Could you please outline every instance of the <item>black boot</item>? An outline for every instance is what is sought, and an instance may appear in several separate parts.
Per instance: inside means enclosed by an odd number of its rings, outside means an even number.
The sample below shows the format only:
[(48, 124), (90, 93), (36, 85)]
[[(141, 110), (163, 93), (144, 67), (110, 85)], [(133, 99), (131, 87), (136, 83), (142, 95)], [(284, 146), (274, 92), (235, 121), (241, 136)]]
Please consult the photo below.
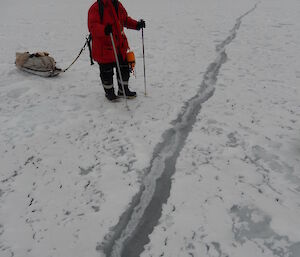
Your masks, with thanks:
[(111, 89), (104, 89), (105, 91), (105, 95), (108, 100), (113, 102), (114, 101), (118, 100), (119, 97), (116, 95), (115, 96), (114, 88), (109, 88)]
[[(124, 85), (125, 93), (126, 98), (131, 99), (136, 97), (137, 96), (136, 92), (132, 91), (130, 91), (130, 88), (129, 90), (128, 85), (124, 84), (126, 85)], [(124, 97), (124, 95), (123, 91), (122, 86), (119, 85), (118, 96), (120, 97)]]

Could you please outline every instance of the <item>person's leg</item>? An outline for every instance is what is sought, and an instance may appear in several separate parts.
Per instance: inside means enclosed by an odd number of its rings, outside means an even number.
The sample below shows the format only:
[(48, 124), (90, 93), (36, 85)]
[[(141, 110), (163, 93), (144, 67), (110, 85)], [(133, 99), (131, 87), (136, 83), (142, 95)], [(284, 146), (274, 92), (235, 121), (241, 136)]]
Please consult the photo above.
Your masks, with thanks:
[[(120, 58), (120, 68), (123, 82), (124, 86), (125, 94), (127, 98), (133, 98), (137, 96), (136, 92), (130, 90), (128, 86), (128, 84), (130, 76), (130, 71), (128, 63), (125, 59), (125, 61)], [(118, 86), (118, 95), (120, 96), (124, 96), (123, 89), (122, 87), (120, 78), (118, 73), (117, 72)]]
[(111, 101), (118, 99), (118, 98), (115, 94), (114, 90), (113, 79), (114, 72), (113, 71), (114, 64), (100, 64), (99, 62), (100, 76), (101, 80), (105, 93), (106, 98)]

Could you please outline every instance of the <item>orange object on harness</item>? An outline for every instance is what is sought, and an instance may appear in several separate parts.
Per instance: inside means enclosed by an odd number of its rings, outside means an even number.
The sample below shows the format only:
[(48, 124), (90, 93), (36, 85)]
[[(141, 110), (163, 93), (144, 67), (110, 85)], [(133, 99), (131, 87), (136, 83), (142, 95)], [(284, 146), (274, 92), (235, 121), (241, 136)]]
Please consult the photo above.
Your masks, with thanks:
[(126, 59), (129, 65), (131, 72), (133, 72), (134, 74), (135, 64), (135, 56), (133, 51), (128, 51), (126, 55)]

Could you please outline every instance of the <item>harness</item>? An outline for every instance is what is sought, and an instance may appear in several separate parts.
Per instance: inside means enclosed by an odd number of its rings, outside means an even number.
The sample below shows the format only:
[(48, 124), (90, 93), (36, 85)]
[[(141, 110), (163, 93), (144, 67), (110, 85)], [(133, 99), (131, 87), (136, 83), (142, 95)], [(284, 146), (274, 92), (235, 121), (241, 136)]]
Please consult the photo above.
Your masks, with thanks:
[[(98, 4), (100, 18), (101, 24), (103, 21), (104, 8), (103, 1), (101, 0), (97, 0)], [(115, 6), (116, 13), (118, 16), (118, 6), (119, 8), (118, 0), (114, 0), (112, 1), (114, 8)]]
[(97, 0), (98, 4), (100, 18), (101, 24), (103, 21), (104, 8), (103, 1), (101, 0)]

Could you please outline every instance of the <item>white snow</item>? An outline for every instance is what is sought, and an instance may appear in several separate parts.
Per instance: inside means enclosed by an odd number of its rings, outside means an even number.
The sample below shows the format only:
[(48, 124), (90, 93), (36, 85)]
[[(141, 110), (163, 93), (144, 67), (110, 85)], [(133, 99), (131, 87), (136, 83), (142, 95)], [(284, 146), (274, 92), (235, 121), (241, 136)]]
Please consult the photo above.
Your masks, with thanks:
[[(143, 183), (151, 179), (151, 173), (147, 173), (156, 146), (165, 139), (161, 136), (172, 127), (186, 103), (200, 91), (211, 64), (220, 62), (220, 69), (208, 81), (212, 95), (204, 102), (178, 157), (169, 198), (141, 256), (188, 257), (192, 256), (227, 257), (300, 257), (300, 78), (300, 2), (296, 0), (224, 0), (154, 1), (136, 0), (121, 1), (131, 17), (146, 19), (145, 39), (147, 86), (148, 95), (144, 97), (144, 85), (141, 32), (127, 30), (126, 34), (137, 59), (136, 76), (130, 79), (131, 88), (137, 91), (138, 98), (128, 101), (130, 111), (126, 110), (124, 102), (111, 103), (106, 100), (100, 82), (98, 65), (90, 66), (87, 49), (69, 71), (55, 78), (47, 79), (20, 72), (14, 65), (15, 51), (48, 51), (62, 68), (67, 67), (77, 55), (87, 35), (87, 10), (94, 1), (51, 0), (28, 1), (1, 0), (0, 17), (0, 162), (0, 256), (61, 257), (105, 256), (101, 245), (129, 206)], [(226, 61), (221, 58), (222, 50), (226, 55)]]

